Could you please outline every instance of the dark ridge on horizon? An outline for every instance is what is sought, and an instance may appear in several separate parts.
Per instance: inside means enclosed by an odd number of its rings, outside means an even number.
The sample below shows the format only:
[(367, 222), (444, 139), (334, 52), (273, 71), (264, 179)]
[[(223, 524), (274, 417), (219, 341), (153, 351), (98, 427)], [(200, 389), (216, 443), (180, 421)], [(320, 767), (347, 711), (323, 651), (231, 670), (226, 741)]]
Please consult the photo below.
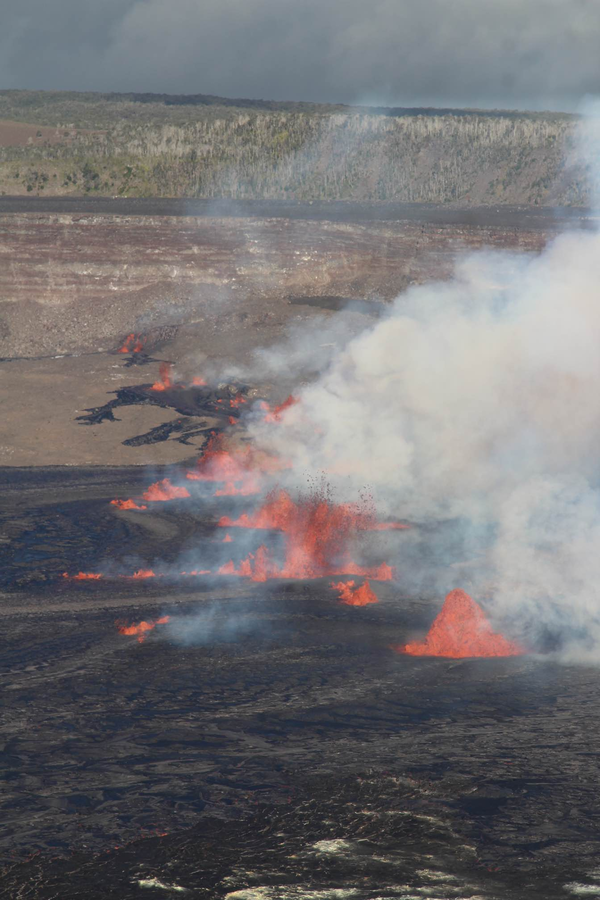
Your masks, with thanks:
[(55, 102), (64, 103), (70, 100), (78, 103), (121, 102), (163, 105), (167, 107), (214, 107), (244, 109), (271, 112), (298, 112), (330, 114), (336, 112), (394, 117), (449, 116), (467, 117), (471, 116), (512, 118), (579, 119), (579, 114), (557, 111), (536, 111), (497, 108), (491, 109), (472, 107), (432, 107), (374, 106), (358, 104), (328, 103), (305, 101), (284, 101), (244, 98), (231, 98), (205, 94), (175, 94), (144, 92), (107, 92), (8, 89), (0, 91), (0, 97), (16, 98), (20, 107), (34, 107), (41, 103), (50, 105)]

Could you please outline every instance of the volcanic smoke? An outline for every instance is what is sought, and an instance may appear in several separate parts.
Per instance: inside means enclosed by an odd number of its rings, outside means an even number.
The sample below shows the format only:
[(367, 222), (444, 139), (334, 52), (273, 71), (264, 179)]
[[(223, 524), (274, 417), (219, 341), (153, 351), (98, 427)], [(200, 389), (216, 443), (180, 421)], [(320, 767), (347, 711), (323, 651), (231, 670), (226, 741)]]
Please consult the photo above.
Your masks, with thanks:
[(424, 641), (410, 643), (396, 649), (400, 652), (415, 656), (435, 656), (453, 658), (486, 657), (503, 657), (520, 655), (526, 652), (516, 643), (508, 640), (500, 634), (494, 633), (481, 607), (463, 590), (455, 589), (447, 595), (442, 609), (434, 621)]
[[(247, 427), (258, 445), (290, 462), (282, 481), (286, 487), (324, 472), (341, 501), (358, 495), (367, 485), (383, 515), (422, 524), (398, 554), (408, 586), (446, 592), (447, 565), (468, 563), (473, 592), (483, 593), (492, 583), (494, 611), (514, 622), (518, 616), (521, 633), (554, 634), (571, 658), (600, 658), (600, 553), (600, 480), (598, 476), (600, 337), (600, 232), (583, 229), (551, 239), (541, 254), (484, 252), (459, 259), (453, 280), (411, 287), (389, 307), (386, 317), (347, 342), (324, 363), (320, 376), (296, 392), (298, 403), (286, 410), (277, 426), (253, 417)], [(263, 527), (264, 510), (227, 525)], [(434, 532), (443, 522), (446, 536), (452, 529), (452, 546), (436, 542)], [(290, 370), (283, 347), (278, 362), (282, 376)], [(276, 378), (275, 351), (270, 349), (271, 377)], [(590, 645), (579, 638), (585, 631)]]

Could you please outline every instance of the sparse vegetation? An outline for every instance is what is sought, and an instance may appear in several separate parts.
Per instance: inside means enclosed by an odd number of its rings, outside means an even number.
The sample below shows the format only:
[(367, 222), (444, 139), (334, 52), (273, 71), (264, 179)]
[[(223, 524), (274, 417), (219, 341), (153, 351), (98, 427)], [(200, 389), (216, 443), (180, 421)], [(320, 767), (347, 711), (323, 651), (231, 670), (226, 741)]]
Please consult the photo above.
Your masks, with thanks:
[(221, 98), (0, 91), (0, 121), (34, 126), (32, 138), (4, 147), (0, 122), (0, 190), (5, 193), (99, 194), (137, 196), (172, 196), (326, 200), (404, 201), (465, 204), (510, 203), (583, 205), (589, 197), (585, 172), (570, 156), (576, 118), (565, 114), (451, 110), (376, 110), (307, 104), (225, 100)]

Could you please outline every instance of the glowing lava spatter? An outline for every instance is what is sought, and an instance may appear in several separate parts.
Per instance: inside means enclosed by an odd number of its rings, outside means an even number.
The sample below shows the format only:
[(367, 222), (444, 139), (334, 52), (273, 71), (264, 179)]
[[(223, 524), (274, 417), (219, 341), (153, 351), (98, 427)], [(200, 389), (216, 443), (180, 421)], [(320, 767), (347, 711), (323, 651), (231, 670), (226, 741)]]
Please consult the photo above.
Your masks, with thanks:
[(155, 572), (151, 569), (138, 569), (133, 575), (129, 576), (122, 576), (122, 577), (135, 580), (151, 578), (158, 577)]
[(172, 366), (168, 363), (162, 362), (159, 367), (159, 376), (160, 380), (155, 382), (152, 386), (151, 389), (155, 391), (164, 391), (173, 387), (173, 384), (171, 376)]
[(331, 587), (339, 592), (340, 599), (344, 604), (354, 606), (364, 606), (379, 602), (378, 598), (370, 586), (368, 579), (359, 587), (355, 587), (355, 582), (352, 580), (346, 582), (332, 583)]
[(136, 636), (139, 643), (141, 643), (145, 640), (147, 633), (154, 629), (158, 625), (165, 624), (170, 621), (170, 616), (164, 616), (152, 621), (142, 621), (138, 624), (126, 625), (117, 620), (115, 623), (120, 634), (130, 636)]
[(170, 500), (188, 498), (191, 496), (189, 491), (184, 487), (179, 487), (172, 484), (168, 478), (166, 478), (151, 485), (142, 495), (143, 499), (149, 502), (165, 502)]
[(271, 578), (283, 577), (271, 559), (267, 548), (262, 544), (255, 553), (250, 553), (246, 559), (242, 560), (237, 568), (232, 560), (221, 566), (217, 571), (217, 575), (229, 575), (242, 577), (246, 577), (257, 582), (263, 582)]
[[(283, 531), (285, 538), (285, 563), (280, 569), (270, 560), (268, 551), (263, 545), (254, 558), (252, 554), (236, 569), (232, 562), (227, 564), (229, 570), (220, 574), (245, 574), (254, 579), (277, 578), (308, 579), (331, 575), (353, 574), (380, 580), (391, 580), (394, 571), (386, 564), (375, 567), (360, 566), (350, 557), (350, 544), (359, 531), (368, 529), (372, 521), (372, 515), (351, 504), (334, 504), (320, 494), (295, 502), (286, 491), (281, 490), (271, 493), (264, 504), (253, 514), (242, 514), (236, 521), (224, 516), (219, 521), (219, 526)], [(262, 553), (258, 567), (258, 553)]]
[(350, 543), (359, 531), (369, 530), (374, 523), (372, 513), (352, 504), (334, 504), (320, 494), (295, 502), (286, 491), (281, 490), (271, 493), (264, 504), (252, 514), (243, 514), (235, 520), (223, 516), (219, 521), (219, 526), (277, 530), (285, 533), (285, 565), (269, 577), (296, 578), (312, 578), (330, 575), (351, 574), (364, 576), (379, 580), (392, 580), (394, 570), (385, 563), (375, 568), (360, 566), (350, 558)]
[(130, 353), (128, 352), (136, 353), (141, 352), (143, 348), (143, 341), (142, 337), (131, 333), (125, 339), (123, 344), (118, 351), (120, 353)]
[(264, 421), (270, 423), (281, 422), (282, 413), (300, 401), (292, 395), (289, 395), (283, 402), (271, 410), (268, 404), (264, 402), (261, 404), (264, 411)]
[(62, 572), (62, 578), (79, 581), (90, 580), (99, 580), (103, 578), (103, 575), (98, 573), (93, 573), (79, 572), (77, 575), (71, 576), (66, 572)]
[(202, 456), (198, 461), (196, 468), (186, 473), (187, 479), (195, 481), (222, 482), (224, 486), (215, 492), (215, 496), (231, 496), (238, 495), (245, 496), (258, 493), (261, 485), (261, 475), (280, 471), (284, 466), (279, 460), (251, 447), (241, 447), (227, 446), (224, 435), (212, 435), (207, 444)]
[[(166, 478), (153, 484), (142, 494), (142, 498), (149, 502), (166, 502), (175, 499), (185, 499), (191, 496), (187, 488), (173, 485), (168, 478)], [(148, 507), (131, 499), (125, 500), (120, 500), (116, 499), (109, 502), (120, 510), (146, 510)]]
[(138, 505), (135, 501), (131, 499), (123, 500), (116, 499), (109, 502), (118, 509), (125, 510), (146, 510), (148, 506), (144, 505)]
[(434, 621), (424, 641), (411, 643), (395, 648), (399, 652), (415, 656), (434, 656), (454, 658), (485, 657), (502, 657), (520, 655), (526, 651), (516, 643), (508, 640), (502, 635), (494, 633), (481, 607), (465, 592), (456, 588), (447, 595), (442, 609)]

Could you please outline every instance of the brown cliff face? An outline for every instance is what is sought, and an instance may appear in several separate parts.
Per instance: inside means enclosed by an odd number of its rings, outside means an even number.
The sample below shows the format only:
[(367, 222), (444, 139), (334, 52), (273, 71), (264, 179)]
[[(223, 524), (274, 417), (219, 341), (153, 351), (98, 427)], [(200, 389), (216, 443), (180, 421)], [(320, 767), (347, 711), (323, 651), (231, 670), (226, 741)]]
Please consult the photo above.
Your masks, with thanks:
[[(425, 221), (321, 221), (280, 218), (238, 218), (106, 215), (31, 214), (0, 215), (0, 356), (36, 356), (107, 349), (134, 330), (167, 329), (196, 322), (209, 329), (218, 317), (220, 328), (239, 328), (242, 314), (245, 326), (281, 326), (300, 311), (286, 301), (294, 297), (393, 298), (409, 285), (450, 276), (456, 254), (486, 246), (538, 252), (546, 241), (545, 230), (524, 225), (523, 231), (503, 224), (482, 225), (429, 223)], [(231, 315), (225, 319), (221, 314), (224, 302), (231, 305)]]

